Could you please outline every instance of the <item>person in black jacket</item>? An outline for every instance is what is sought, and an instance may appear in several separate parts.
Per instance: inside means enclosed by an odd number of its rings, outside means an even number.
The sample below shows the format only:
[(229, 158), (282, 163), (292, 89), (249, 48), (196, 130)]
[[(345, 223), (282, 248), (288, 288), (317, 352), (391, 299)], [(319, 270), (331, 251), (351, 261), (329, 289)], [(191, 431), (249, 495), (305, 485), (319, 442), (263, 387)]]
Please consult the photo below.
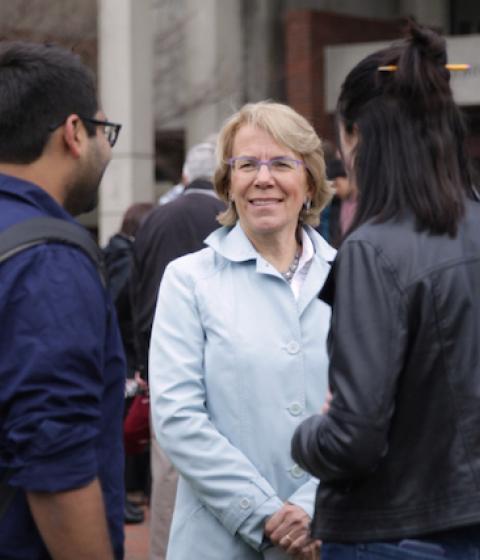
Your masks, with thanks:
[(292, 442), (292, 456), (303, 469), (320, 478), (312, 536), (323, 540), (322, 560), (365, 559), (471, 559), (480, 557), (480, 332), (480, 205), (464, 150), (464, 125), (450, 89), (444, 39), (411, 21), (407, 39), (363, 59), (349, 74), (343, 84), (338, 104), (339, 135), (346, 169), (359, 191), (358, 206), (351, 233), (342, 244), (334, 268), (320, 296), (333, 306), (329, 341), (331, 398), (324, 413), (309, 418), (297, 429)]

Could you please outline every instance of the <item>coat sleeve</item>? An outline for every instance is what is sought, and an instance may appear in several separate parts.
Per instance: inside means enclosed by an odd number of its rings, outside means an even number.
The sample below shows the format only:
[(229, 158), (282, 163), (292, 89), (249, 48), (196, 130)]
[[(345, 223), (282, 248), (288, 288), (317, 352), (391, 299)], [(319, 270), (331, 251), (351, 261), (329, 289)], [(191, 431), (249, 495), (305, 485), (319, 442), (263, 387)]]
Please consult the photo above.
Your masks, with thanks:
[(248, 458), (225, 437), (219, 432), (210, 420), (205, 386), (204, 355), (205, 336), (196, 303), (193, 281), (177, 261), (167, 267), (160, 287), (150, 346), (150, 381), (152, 414), (155, 433), (161, 447), (166, 452), (177, 469), (193, 488), (198, 498), (232, 535), (239, 534), (250, 546), (259, 549), (269, 545), (264, 541), (263, 526), (266, 519), (284, 505), (270, 484), (258, 471)]
[(315, 477), (310, 477), (307, 482), (306, 482), (296, 490), (294, 494), (289, 497), (287, 501), (302, 508), (311, 518), (313, 518), (316, 493), (319, 481)]
[(292, 455), (299, 465), (324, 482), (347, 481), (364, 476), (373, 471), (388, 447), (388, 432), (395, 405), (396, 386), (403, 366), (407, 340), (405, 296), (397, 281), (395, 271), (385, 256), (369, 243), (350, 240), (343, 245), (335, 264), (335, 288), (331, 327), (329, 335), (329, 381), (333, 396), (328, 414), (311, 416), (297, 428), (292, 441)]

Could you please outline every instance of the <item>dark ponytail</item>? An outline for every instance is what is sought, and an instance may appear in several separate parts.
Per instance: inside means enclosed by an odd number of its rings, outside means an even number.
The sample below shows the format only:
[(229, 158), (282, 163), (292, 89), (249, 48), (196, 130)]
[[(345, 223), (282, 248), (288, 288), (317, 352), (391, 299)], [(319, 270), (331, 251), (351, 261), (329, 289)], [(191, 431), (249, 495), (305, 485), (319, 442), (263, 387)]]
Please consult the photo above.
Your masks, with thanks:
[[(463, 214), (465, 196), (472, 196), (470, 165), (465, 152), (465, 128), (461, 114), (452, 97), (449, 71), (444, 67), (447, 60), (445, 40), (434, 31), (420, 26), (410, 20), (406, 39), (371, 55), (360, 62), (349, 74), (343, 84), (338, 104), (338, 121), (350, 134), (355, 128), (359, 137), (355, 157), (354, 171), (359, 193), (358, 209), (352, 229), (369, 219), (381, 221), (400, 216), (408, 212), (415, 216), (418, 228), (433, 233), (455, 235), (459, 221)], [(394, 72), (379, 71), (380, 66), (394, 65), (398, 68)]]

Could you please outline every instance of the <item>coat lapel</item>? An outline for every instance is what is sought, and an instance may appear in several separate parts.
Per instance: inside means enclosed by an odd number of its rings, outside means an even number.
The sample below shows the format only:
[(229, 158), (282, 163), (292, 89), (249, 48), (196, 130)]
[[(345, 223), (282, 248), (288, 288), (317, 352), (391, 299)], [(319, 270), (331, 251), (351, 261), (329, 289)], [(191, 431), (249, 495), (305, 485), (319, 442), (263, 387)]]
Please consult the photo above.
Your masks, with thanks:
[(316, 253), (313, 259), (302, 289), (300, 293), (300, 297), (298, 302), (299, 316), (304, 312), (313, 299), (317, 298), (320, 291), (328, 275), (330, 267), (329, 264)]

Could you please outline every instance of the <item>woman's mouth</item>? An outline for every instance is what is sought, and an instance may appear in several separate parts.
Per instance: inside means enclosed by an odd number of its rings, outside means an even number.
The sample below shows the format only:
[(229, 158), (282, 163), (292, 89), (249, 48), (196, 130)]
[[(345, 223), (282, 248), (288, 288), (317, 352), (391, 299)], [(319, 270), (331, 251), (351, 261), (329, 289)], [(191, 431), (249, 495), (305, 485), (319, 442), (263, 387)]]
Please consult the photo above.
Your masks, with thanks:
[(255, 206), (267, 206), (277, 204), (281, 202), (283, 200), (276, 198), (256, 198), (258, 199), (253, 199), (249, 200), (250, 204), (251, 204)]

